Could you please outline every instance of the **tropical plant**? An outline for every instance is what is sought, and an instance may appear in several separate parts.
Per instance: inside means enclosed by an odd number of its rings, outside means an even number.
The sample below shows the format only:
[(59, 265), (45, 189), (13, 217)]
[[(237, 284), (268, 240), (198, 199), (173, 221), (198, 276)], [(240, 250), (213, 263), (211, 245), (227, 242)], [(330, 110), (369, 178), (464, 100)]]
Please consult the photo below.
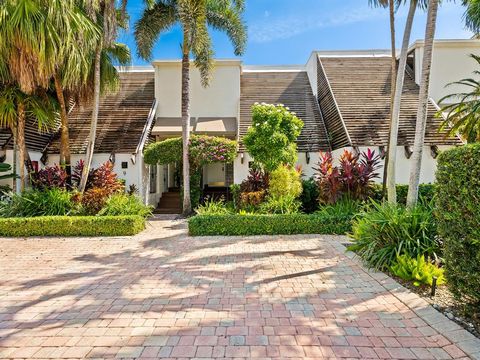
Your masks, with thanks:
[(260, 191), (243, 192), (240, 194), (240, 198), (239, 202), (242, 209), (246, 209), (252, 211), (253, 211), (257, 208), (265, 201), (266, 195), (267, 195), (266, 190), (258, 190)]
[[(465, 92), (457, 93), (448, 95), (442, 98), (439, 102), (442, 107), (437, 116), (441, 118), (445, 117), (441, 130), (447, 130), (450, 136), (460, 135), (468, 142), (476, 142), (480, 141), (480, 81), (473, 78), (466, 78), (459, 81), (448, 84), (448, 86), (455, 85), (465, 87)], [(470, 55), (480, 66), (480, 57), (476, 55), (472, 54)], [(480, 71), (474, 71), (474, 75), (480, 75)]]
[(124, 191), (124, 184), (118, 179), (118, 175), (114, 172), (113, 167), (113, 163), (107, 161), (98, 168), (93, 171), (91, 182), (91, 188), (103, 188), (107, 189), (112, 193), (120, 192)]
[(240, 187), (240, 192), (243, 193), (263, 191), (267, 190), (269, 186), (269, 179), (267, 175), (266, 175), (264, 171), (258, 168), (251, 168), (246, 179), (241, 182)]
[(306, 213), (312, 213), (318, 210), (319, 204), (318, 200), (319, 194), (318, 186), (314, 178), (311, 178), (302, 180), (302, 193), (300, 197), (300, 200), (302, 204), (302, 211)]
[(436, 284), (441, 285), (445, 283), (444, 270), (431, 263), (426, 261), (424, 256), (419, 255), (415, 258), (413, 258), (408, 255), (401, 255), (396, 258), (394, 265), (390, 266), (390, 271), (395, 275), (407, 281), (411, 281), (415, 286), (428, 285), (432, 285), (434, 276), (436, 279)]
[(46, 93), (28, 95), (21, 91), (19, 87), (15, 85), (8, 85), (1, 87), (0, 83), (0, 126), (9, 128), (13, 135), (16, 141), (13, 143), (18, 144), (20, 169), (19, 168), (20, 184), (20, 190), (23, 191), (27, 177), (25, 174), (25, 167), (30, 174), (33, 170), (25, 139), (25, 130), (27, 119), (31, 118), (35, 119), (38, 126), (38, 131), (45, 131), (55, 126), (56, 112), (56, 102)]
[(268, 195), (265, 202), (260, 205), (260, 212), (266, 214), (296, 214), (300, 212), (301, 203), (296, 196), (290, 194), (288, 195)]
[(439, 3), (440, 0), (429, 0), (426, 29), (423, 52), (422, 69), (420, 82), (419, 99), (417, 114), (416, 126), (414, 143), (412, 152), (409, 185), (409, 190), (407, 196), (407, 206), (412, 207), (417, 203), (420, 180), (420, 176), (424, 142), (428, 111), (427, 113), (429, 98), (430, 70), (431, 70), (433, 55), (433, 47)]
[(323, 204), (332, 204), (345, 197), (356, 200), (363, 200), (369, 197), (373, 190), (373, 179), (377, 178), (380, 158), (375, 152), (369, 149), (361, 154), (356, 154), (346, 149), (340, 158), (339, 166), (335, 166), (333, 160), (333, 155), (329, 152), (320, 154), (320, 161), (315, 169), (316, 173), (316, 178), (319, 189), (319, 201)]
[(480, 32), (480, 0), (462, 0), (462, 5), (467, 7), (464, 16), (466, 28), (472, 31), (477, 36)]
[(196, 209), (195, 212), (199, 215), (223, 215), (228, 214), (230, 213), (227, 207), (226, 206), (225, 201), (223, 198), (218, 200), (216, 200), (212, 198), (207, 198), (204, 202), (204, 203), (199, 205)]
[(332, 204), (322, 205), (315, 213), (323, 216), (340, 217), (345, 216), (352, 217), (356, 214), (361, 211), (361, 202), (347, 198), (343, 198), (335, 203), (336, 204)]
[(65, 189), (67, 182), (67, 174), (65, 170), (57, 165), (46, 167), (36, 172), (31, 174), (32, 180), (32, 184), (35, 189), (42, 190), (56, 188)]
[(301, 175), (300, 171), (290, 166), (286, 166), (282, 165), (270, 173), (269, 178), (269, 186), (268, 191), (270, 196), (276, 197), (289, 196), (293, 197), (295, 199), (301, 195), (302, 191)]
[(437, 260), (441, 253), (441, 243), (437, 236), (436, 227), (432, 211), (432, 206), (424, 206), (420, 205), (410, 208), (388, 203), (380, 204), (373, 201), (371, 206), (363, 211), (355, 217), (351, 237), (354, 243), (348, 248), (356, 253), (368, 266), (378, 269), (386, 269), (393, 265), (397, 256), (405, 254), (411, 257), (426, 256)]
[(152, 206), (145, 205), (140, 198), (134, 195), (130, 195), (121, 193), (110, 195), (110, 197), (106, 200), (104, 207), (98, 212), (98, 216), (113, 216), (134, 215), (138, 215), (146, 218), (151, 216), (153, 210)]
[(409, 0), (409, 9), (407, 17), (397, 71), (395, 90), (392, 95), (394, 97), (391, 114), (391, 119), (389, 136), (387, 174), (387, 185), (388, 201), (394, 205), (396, 202), (396, 161), (398, 138), (398, 132), (400, 117), (400, 111), (405, 75), (409, 45), (414, 18), (417, 7), (424, 8), (428, 0)]
[(261, 103), (257, 103), (252, 106), (252, 123), (243, 139), (243, 141), (249, 154), (253, 157), (255, 162), (264, 169), (267, 173), (275, 170), (281, 165), (287, 165), (294, 166), (297, 160), (297, 150), (296, 141), (301, 132), (304, 124), (289, 108), (281, 104), (277, 105)]
[(31, 190), (18, 194), (12, 194), (12, 197), (8, 200), (0, 202), (0, 217), (26, 217), (49, 216), (59, 216), (68, 215), (75, 210), (75, 205), (72, 199), (72, 194), (64, 190), (56, 188), (41, 190)]
[(182, 99), (181, 103), (183, 150), (183, 213), (188, 214), (192, 211), (190, 196), (190, 165), (189, 161), (190, 117), (190, 54), (193, 54), (196, 66), (200, 72), (203, 87), (208, 85), (213, 63), (213, 58), (212, 42), (208, 32), (208, 27), (225, 32), (233, 44), (235, 55), (242, 55), (246, 42), (246, 27), (242, 19), (244, 8), (244, 0), (147, 0), (148, 7), (144, 12), (141, 18), (135, 25), (135, 34), (139, 55), (147, 61), (151, 56), (153, 46), (159, 36), (168, 31), (177, 23), (181, 26), (183, 33), (182, 56)]

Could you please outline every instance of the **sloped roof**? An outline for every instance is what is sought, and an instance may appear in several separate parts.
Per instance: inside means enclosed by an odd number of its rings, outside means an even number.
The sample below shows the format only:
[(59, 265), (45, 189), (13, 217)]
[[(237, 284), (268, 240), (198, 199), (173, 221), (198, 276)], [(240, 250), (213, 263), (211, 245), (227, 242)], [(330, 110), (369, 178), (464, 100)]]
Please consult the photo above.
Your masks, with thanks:
[[(320, 57), (318, 59), (318, 81), (319, 101), (326, 124), (332, 139), (332, 145), (334, 149), (346, 146), (374, 146), (387, 145), (388, 141), (390, 110), (391, 57)], [(419, 87), (407, 71), (403, 90), (398, 140), (398, 145), (413, 145), (419, 91)], [(445, 133), (438, 132), (441, 120), (435, 117), (436, 108), (431, 101), (428, 108), (428, 117), (425, 141), (426, 145), (452, 145), (461, 143), (457, 138), (447, 137)]]
[[(120, 88), (118, 92), (103, 96), (100, 103), (95, 149), (95, 153), (106, 153), (117, 152), (134, 153), (140, 141), (151, 109), (154, 102), (154, 71), (149, 72), (126, 72), (120, 73)], [(74, 107), (69, 116), (69, 128), (71, 152), (75, 154), (85, 153), (88, 139), (92, 111), (91, 106)], [(58, 153), (60, 141), (58, 135), (48, 148), (48, 153)]]
[(330, 149), (326, 130), (320, 112), (310, 85), (306, 71), (244, 71), (241, 76), (240, 118), (239, 129), (240, 138), (246, 134), (248, 128), (251, 124), (251, 108), (254, 103), (259, 102), (263, 102), (273, 104), (283, 104), (289, 107), (292, 111), (296, 112), (298, 117), (304, 122), (304, 127), (300, 136), (297, 142), (299, 151), (317, 151), (321, 150), (326, 151)]
[[(25, 139), (28, 150), (42, 152), (47, 146), (51, 140), (54, 134), (43, 131), (39, 131), (37, 122), (32, 119), (28, 119), (26, 123), (25, 132)], [(0, 147), (4, 149), (13, 149), (13, 136), (9, 128), (0, 128)]]

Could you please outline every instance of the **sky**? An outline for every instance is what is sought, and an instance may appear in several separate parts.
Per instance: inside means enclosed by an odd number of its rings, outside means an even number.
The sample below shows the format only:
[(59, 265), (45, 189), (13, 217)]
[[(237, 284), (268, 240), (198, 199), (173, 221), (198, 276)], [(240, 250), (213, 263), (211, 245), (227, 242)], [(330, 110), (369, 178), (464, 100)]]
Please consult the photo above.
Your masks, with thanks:
[[(246, 65), (291, 65), (305, 64), (312, 50), (388, 49), (390, 45), (389, 10), (369, 7), (368, 0), (246, 0), (245, 20), (248, 27), (248, 41), (245, 53), (241, 58)], [(455, 2), (447, 2), (439, 9), (436, 38), (441, 39), (469, 38), (473, 35), (463, 27), (463, 9), (458, 0)], [(179, 27), (174, 27), (159, 38), (153, 51), (152, 59), (176, 59), (181, 57), (181, 33)], [(125, 43), (130, 47), (133, 57), (133, 65), (144, 65), (148, 63), (137, 56), (133, 31), (136, 20), (141, 17), (144, 7), (144, 0), (128, 0), (128, 9), (130, 20), (129, 30), (120, 34), (119, 41)], [(211, 31), (216, 58), (235, 58), (232, 47), (227, 37), (222, 33)], [(425, 11), (419, 10), (415, 18), (411, 41), (424, 38), (426, 16)], [(400, 46), (408, 9), (402, 6), (397, 13), (397, 46)]]

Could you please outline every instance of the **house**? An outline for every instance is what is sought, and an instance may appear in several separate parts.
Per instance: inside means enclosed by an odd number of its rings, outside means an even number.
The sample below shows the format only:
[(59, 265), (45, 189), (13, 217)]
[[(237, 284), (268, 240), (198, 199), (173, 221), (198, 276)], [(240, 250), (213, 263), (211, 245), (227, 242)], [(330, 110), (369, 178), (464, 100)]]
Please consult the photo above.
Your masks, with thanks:
[[(391, 56), (389, 50), (365, 50), (361, 51), (314, 51), (304, 66), (246, 66), (239, 60), (217, 60), (209, 88), (202, 88), (197, 69), (191, 70), (191, 129), (193, 133), (227, 137), (241, 140), (251, 123), (251, 106), (256, 102), (283, 103), (298, 115), (306, 123), (298, 141), (298, 162), (307, 178), (312, 176), (321, 151), (332, 151), (337, 159), (346, 148), (358, 151), (370, 148), (384, 156), (388, 139), (390, 106)], [(181, 136), (181, 62), (177, 60), (153, 61), (152, 66), (121, 69), (121, 91), (103, 97), (101, 101), (93, 167), (109, 160), (113, 162), (115, 171), (125, 180), (127, 186), (134, 185), (147, 203), (157, 204), (168, 191), (179, 186), (181, 172), (176, 163), (165, 166), (146, 166), (143, 161), (142, 151), (148, 142)], [(428, 117), (421, 181), (426, 183), (434, 181), (437, 155), (443, 149), (461, 144), (461, 140), (438, 131), (441, 120), (435, 117), (438, 107), (436, 101), (452, 90), (443, 89), (447, 83), (469, 76), (475, 68), (475, 62), (467, 56), (480, 50), (480, 40), (437, 40), (435, 44)], [(407, 183), (414, 135), (423, 47), (423, 42), (417, 41), (410, 48), (402, 103), (397, 152), (397, 183)], [(212, 164), (204, 167), (202, 183), (207, 188), (223, 188), (246, 179), (252, 160), (240, 140), (238, 156), (233, 164)], [(27, 134), (27, 144), (32, 159), (42, 166), (59, 163), (59, 135), (40, 134), (30, 128)], [(91, 108), (73, 107), (70, 113), (72, 164), (85, 156)], [(0, 135), (6, 162), (12, 162), (12, 135), (5, 129)]]

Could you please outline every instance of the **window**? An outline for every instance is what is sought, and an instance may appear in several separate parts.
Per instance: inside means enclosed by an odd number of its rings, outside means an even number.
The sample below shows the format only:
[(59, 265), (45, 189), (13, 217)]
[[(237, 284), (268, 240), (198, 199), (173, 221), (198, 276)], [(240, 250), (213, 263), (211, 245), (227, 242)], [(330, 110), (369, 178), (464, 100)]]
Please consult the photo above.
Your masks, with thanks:
[(150, 193), (156, 193), (157, 191), (157, 182), (158, 168), (156, 165), (148, 167), (150, 168)]

